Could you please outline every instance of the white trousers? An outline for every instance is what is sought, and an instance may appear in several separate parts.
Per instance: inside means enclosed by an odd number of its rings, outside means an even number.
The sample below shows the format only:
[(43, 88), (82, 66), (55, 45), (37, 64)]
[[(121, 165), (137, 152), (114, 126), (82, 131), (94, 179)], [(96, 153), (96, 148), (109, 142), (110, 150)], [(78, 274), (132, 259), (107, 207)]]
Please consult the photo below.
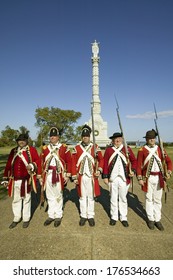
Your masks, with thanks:
[(116, 177), (113, 182), (111, 182), (109, 183), (110, 191), (110, 209), (111, 219), (116, 220), (116, 222), (119, 218), (119, 213), (120, 215), (120, 221), (127, 221), (128, 204), (127, 203), (127, 194), (129, 186), (120, 178), (122, 177)]
[(14, 196), (12, 204), (12, 209), (14, 216), (13, 222), (19, 222), (22, 217), (24, 222), (28, 222), (30, 220), (31, 214), (31, 193), (27, 193), (27, 183), (26, 181), (25, 188), (25, 197), (21, 197), (20, 195), (21, 191), (21, 186), (22, 180), (16, 180), (18, 181), (14, 181)]
[(89, 218), (94, 218), (95, 213), (94, 210), (94, 195), (93, 186), (92, 177), (89, 177), (85, 174), (84, 174), (81, 179), (81, 194), (82, 194), (79, 200), (80, 206), (80, 216), (84, 218), (91, 219)]
[(48, 214), (49, 218), (55, 219), (56, 218), (62, 218), (63, 212), (63, 196), (61, 188), (61, 184), (62, 183), (58, 182), (54, 185), (52, 185), (52, 171), (49, 171), (48, 176), (47, 174), (46, 189), (46, 195), (48, 203)]
[(146, 206), (146, 210), (147, 216), (150, 221), (154, 221), (156, 222), (160, 221), (161, 217), (161, 213), (162, 203), (161, 201), (162, 197), (162, 192), (163, 192), (162, 188), (160, 188), (159, 180), (159, 176), (150, 175), (149, 179), (148, 180), (148, 190), (146, 194), (145, 192)]

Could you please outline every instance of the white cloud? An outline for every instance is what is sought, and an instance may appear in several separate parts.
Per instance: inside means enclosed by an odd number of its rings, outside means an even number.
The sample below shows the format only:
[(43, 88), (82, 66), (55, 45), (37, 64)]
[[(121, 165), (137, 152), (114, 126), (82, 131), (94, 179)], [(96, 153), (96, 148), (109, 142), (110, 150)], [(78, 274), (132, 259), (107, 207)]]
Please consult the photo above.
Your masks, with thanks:
[(169, 110), (167, 111), (163, 111), (158, 113), (158, 116), (163, 117), (168, 117), (173, 116), (173, 110)]
[[(130, 115), (126, 115), (127, 118), (132, 119), (151, 119), (155, 118), (155, 113), (151, 111), (147, 111), (149, 112), (146, 112), (142, 114)], [(173, 110), (167, 110), (169, 111), (165, 111), (157, 112), (158, 119), (160, 116), (160, 118), (164, 118), (173, 116)]]

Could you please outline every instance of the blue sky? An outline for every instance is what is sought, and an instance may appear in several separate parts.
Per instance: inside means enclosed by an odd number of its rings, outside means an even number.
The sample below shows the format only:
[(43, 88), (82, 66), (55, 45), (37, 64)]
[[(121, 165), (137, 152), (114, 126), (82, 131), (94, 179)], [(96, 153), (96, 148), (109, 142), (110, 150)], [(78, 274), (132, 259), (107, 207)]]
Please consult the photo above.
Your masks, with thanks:
[(82, 112), (82, 116), (77, 125), (82, 125), (90, 119), (90, 104), (92, 97), (92, 82), (91, 43), (95, 40), (100, 43), (100, 63), (99, 67), (100, 83), (101, 115), (108, 124), (108, 136), (119, 130), (118, 125), (114, 95), (117, 97), (120, 109), (120, 115), (127, 140), (142, 140), (147, 130), (154, 128), (154, 110), (153, 103), (155, 103), (158, 114), (158, 125), (162, 139), (166, 141), (173, 141), (173, 15), (173, 1), (165, 0), (65, 0), (0, 0), (0, 92), (1, 96), (0, 115), (0, 132), (7, 124), (12, 128), (17, 129), (23, 125), (29, 129), (31, 138), (35, 138), (37, 134), (36, 121), (34, 115), (37, 107), (58, 107), (62, 109), (71, 109)]

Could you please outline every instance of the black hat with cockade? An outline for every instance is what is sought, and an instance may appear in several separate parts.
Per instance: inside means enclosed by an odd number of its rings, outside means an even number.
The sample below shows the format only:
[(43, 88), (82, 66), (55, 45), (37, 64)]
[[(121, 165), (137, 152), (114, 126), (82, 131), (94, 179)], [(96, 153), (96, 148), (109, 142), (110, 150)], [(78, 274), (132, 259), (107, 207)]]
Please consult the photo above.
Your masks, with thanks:
[(109, 139), (113, 139), (124, 136), (121, 134), (123, 133), (117, 132), (116, 132), (111, 136), (110, 135)]
[(23, 134), (25, 133), (21, 134), (17, 137), (16, 141), (26, 141), (27, 143), (28, 139), (28, 134)]
[(59, 130), (57, 127), (52, 127), (50, 130), (50, 135), (49, 133), (50, 137), (55, 136), (59, 136), (60, 135)]
[(145, 136), (143, 138), (151, 139), (155, 139), (158, 134), (157, 133), (154, 129), (147, 131)]
[(88, 125), (84, 125), (82, 128), (82, 132), (81, 136), (84, 137), (85, 136), (90, 137), (91, 131), (92, 131), (90, 127)]

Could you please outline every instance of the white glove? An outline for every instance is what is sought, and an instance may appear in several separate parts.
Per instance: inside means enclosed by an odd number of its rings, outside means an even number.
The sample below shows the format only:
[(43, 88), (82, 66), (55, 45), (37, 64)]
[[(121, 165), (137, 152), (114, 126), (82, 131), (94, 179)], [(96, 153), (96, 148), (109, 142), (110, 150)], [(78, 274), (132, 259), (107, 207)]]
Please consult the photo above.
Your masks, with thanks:
[(8, 181), (2, 181), (1, 184), (2, 185), (7, 188), (8, 186)]

